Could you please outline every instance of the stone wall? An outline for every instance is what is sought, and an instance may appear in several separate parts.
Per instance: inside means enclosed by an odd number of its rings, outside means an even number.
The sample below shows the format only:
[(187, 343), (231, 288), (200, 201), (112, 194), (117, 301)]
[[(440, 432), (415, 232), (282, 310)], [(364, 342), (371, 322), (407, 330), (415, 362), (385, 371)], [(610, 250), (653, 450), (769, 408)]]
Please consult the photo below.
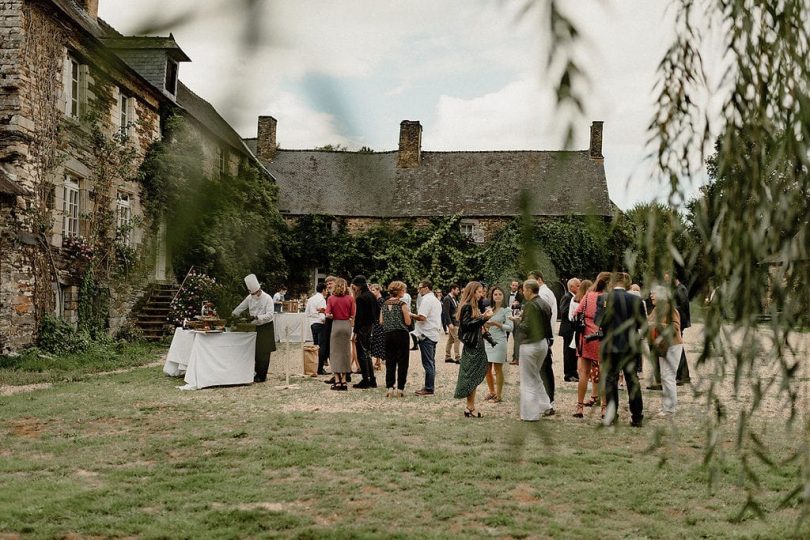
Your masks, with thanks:
[[(16, 183), (28, 192), (27, 196), (16, 197), (0, 196), (0, 353), (20, 349), (34, 340), (39, 316), (59, 310), (67, 319), (76, 322), (77, 284), (61, 253), (64, 178), (68, 172), (87, 183), (81, 191), (82, 212), (88, 212), (98, 197), (90, 181), (98, 167), (90, 151), (90, 129), (83, 120), (66, 117), (63, 84), (66, 59), (68, 53), (82, 64), (85, 84), (79, 94), (87, 104), (95, 103), (108, 108), (98, 122), (110, 137), (116, 129), (114, 104), (119, 89), (134, 99), (135, 123), (129, 131), (129, 143), (135, 149), (138, 164), (151, 143), (160, 136), (160, 94), (138, 78), (128, 73), (124, 65), (111, 60), (108, 52), (96, 50), (80, 28), (56, 13), (49, 3), (28, 0), (0, 1), (0, 161)], [(139, 185), (135, 182), (115, 181), (107, 195), (114, 206), (118, 190), (130, 194), (132, 217), (143, 215)], [(135, 287), (130, 289), (122, 300), (113, 297), (112, 306), (126, 306)], [(144, 240), (142, 231), (135, 231), (135, 242)], [(82, 222), (81, 231), (87, 231), (87, 224)], [(116, 322), (122, 316), (112, 314)]]
[[(358, 218), (351, 217), (344, 218), (348, 232), (352, 234), (364, 232), (377, 225), (386, 224), (393, 227), (426, 227), (430, 225), (430, 219), (426, 218), (396, 218), (392, 219), (374, 218)], [(514, 218), (508, 217), (494, 217), (478, 218), (474, 217), (466, 218), (465, 216), (464, 221), (474, 221), (478, 227), (482, 229), (484, 242), (488, 242), (497, 232), (508, 224)]]

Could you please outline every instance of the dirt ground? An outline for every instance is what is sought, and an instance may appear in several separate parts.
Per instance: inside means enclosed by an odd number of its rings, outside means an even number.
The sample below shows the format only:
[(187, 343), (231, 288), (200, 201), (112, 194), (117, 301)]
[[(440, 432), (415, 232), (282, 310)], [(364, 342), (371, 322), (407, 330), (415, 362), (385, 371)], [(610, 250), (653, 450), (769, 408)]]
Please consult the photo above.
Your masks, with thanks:
[[(771, 362), (766, 359), (755, 369), (756, 377), (743, 377), (741, 386), (735, 391), (733, 380), (733, 366), (724, 364), (721, 358), (713, 358), (703, 365), (696, 366), (703, 344), (703, 325), (696, 324), (684, 332), (685, 348), (691, 372), (692, 384), (678, 387), (679, 411), (678, 416), (683, 420), (705, 417), (706, 401), (704, 394), (711, 382), (719, 380), (717, 374), (724, 369), (728, 375), (715, 387), (720, 399), (730, 407), (746, 405), (751, 394), (750, 381), (782, 381), (777, 362)], [(415, 397), (414, 392), (423, 386), (424, 374), (419, 351), (411, 351), (405, 399), (400, 405), (415, 412), (427, 409), (443, 410), (454, 406), (461, 412), (464, 406), (463, 400), (452, 399), (458, 372), (458, 365), (443, 362), (447, 337), (443, 335), (436, 349), (436, 395), (428, 397)], [(371, 409), (387, 407), (384, 396), (385, 364), (376, 374), (379, 388), (375, 390), (349, 390), (367, 394), (369, 398), (360, 402), (328, 399), (329, 387), (324, 384), (322, 390), (306, 396), (296, 393), (296, 399), (285, 403), (284, 410), (290, 412), (324, 410), (339, 412), (354, 410), (359, 406)], [(518, 418), (519, 366), (505, 364), (504, 369), (505, 381), (503, 401), (500, 405), (482, 401), (488, 392), (485, 381), (478, 389), (477, 401), (483, 414), (507, 418)], [(563, 346), (561, 338), (556, 338), (552, 350), (556, 387), (555, 406), (558, 417), (570, 419), (575, 410), (577, 383), (563, 381)], [(276, 375), (275, 380), (280, 380), (289, 369), (292, 384), (302, 382), (302, 358), (299, 344), (279, 344), (279, 350), (272, 355), (270, 375)], [(797, 384), (805, 390), (799, 393), (806, 410), (810, 410), (810, 366), (807, 359), (810, 348), (810, 333), (794, 334), (792, 339), (793, 351), (786, 355), (789, 360), (803, 362)], [(651, 375), (649, 358), (645, 356), (641, 378), (645, 411), (645, 416), (650, 420), (661, 407), (662, 391), (647, 390)], [(777, 394), (777, 384), (770, 387), (771, 399), (765, 400), (760, 411), (768, 416), (781, 417), (787, 414), (785, 397)], [(595, 407), (593, 411), (586, 410), (586, 421), (596, 419), (599, 407)], [(758, 331), (761, 341), (766, 344), (769, 331), (763, 328)], [(626, 393), (620, 392), (621, 408), (627, 410)], [(513, 342), (510, 337), (508, 358), (512, 358)], [(352, 382), (359, 381), (359, 375), (355, 375)], [(731, 336), (736, 342), (740, 337)]]

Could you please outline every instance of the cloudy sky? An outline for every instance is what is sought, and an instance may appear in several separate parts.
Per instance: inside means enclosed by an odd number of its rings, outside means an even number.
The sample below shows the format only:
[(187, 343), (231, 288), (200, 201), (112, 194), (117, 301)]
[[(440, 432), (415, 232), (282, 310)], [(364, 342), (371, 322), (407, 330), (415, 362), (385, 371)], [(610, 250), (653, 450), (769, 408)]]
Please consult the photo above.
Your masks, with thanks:
[[(555, 112), (552, 79), (544, 69), (548, 38), (540, 8), (518, 15), (526, 0), (410, 0), (403, 2), (372, 0), (172, 0), (100, 0), (100, 16), (123, 33), (173, 34), (192, 62), (181, 65), (180, 77), (193, 90), (211, 102), (244, 138), (255, 136), (257, 115), (270, 114), (278, 119), (278, 142), (284, 148), (311, 148), (328, 144), (344, 144), (353, 150), (364, 144), (376, 150), (396, 149), (400, 120), (420, 120), (423, 126), (423, 150), (553, 150), (563, 148), (562, 128), (567, 118)], [(604, 156), (611, 198), (623, 209), (666, 193), (650, 176), (650, 167), (645, 161), (646, 128), (652, 117), (654, 73), (672, 35), (672, 15), (662, 0), (572, 0), (564, 4), (585, 38), (577, 54), (589, 77), (585, 115), (577, 121), (574, 149), (587, 149), (590, 120), (604, 120)]]

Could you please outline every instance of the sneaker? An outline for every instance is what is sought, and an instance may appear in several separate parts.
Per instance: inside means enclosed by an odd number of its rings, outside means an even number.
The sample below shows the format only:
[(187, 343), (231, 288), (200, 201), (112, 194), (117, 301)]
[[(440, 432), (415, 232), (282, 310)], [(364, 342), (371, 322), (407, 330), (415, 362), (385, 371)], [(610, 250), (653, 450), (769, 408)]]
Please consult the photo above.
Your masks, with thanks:
[(556, 414), (554, 408), (550, 408), (543, 412), (542, 416), (544, 417), (548, 417), (553, 416)]
[(430, 391), (426, 389), (423, 388), (415, 392), (415, 395), (420, 396), (430, 396), (434, 395), (434, 391)]

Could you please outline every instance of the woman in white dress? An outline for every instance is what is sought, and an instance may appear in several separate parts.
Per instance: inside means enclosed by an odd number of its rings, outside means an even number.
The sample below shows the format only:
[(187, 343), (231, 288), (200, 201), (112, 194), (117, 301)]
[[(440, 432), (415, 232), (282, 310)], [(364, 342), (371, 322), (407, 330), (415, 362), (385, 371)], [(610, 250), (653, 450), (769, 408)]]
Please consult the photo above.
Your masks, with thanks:
[(505, 294), (502, 288), (494, 285), (489, 292), (489, 305), (493, 310), (493, 315), (484, 325), (485, 330), (489, 331), (495, 346), (485, 339), (485, 349), (489, 365), (486, 377), (489, 393), (485, 399), (497, 403), (502, 402), (502, 392), (504, 380), (503, 366), (506, 362), (507, 350), (507, 333), (513, 331), (513, 324), (510, 319), (511, 311), (505, 307)]

